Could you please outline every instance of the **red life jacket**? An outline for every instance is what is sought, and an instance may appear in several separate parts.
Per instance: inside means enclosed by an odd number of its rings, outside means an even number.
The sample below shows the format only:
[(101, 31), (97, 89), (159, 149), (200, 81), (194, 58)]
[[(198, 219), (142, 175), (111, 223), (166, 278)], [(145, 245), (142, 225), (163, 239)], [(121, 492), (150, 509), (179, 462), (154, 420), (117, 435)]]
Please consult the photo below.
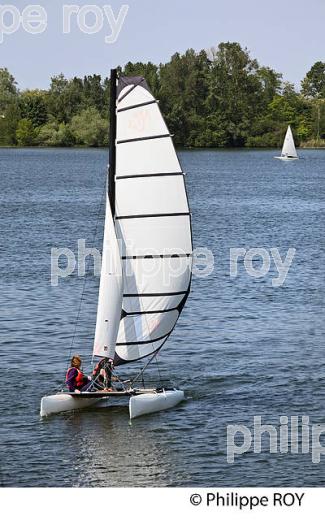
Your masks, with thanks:
[(77, 375), (75, 379), (76, 387), (78, 389), (79, 389), (84, 386), (85, 382), (84, 381), (84, 377), (83, 373), (77, 368), (75, 367), (71, 367), (67, 370), (66, 377), (66, 381), (68, 380), (69, 374), (72, 369), (77, 370)]

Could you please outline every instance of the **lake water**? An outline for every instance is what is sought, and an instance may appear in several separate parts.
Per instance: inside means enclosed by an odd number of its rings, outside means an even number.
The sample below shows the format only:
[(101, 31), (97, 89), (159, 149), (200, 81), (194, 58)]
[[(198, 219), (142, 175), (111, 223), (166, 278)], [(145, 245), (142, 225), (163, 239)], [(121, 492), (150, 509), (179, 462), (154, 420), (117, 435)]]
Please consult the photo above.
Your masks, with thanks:
[[(188, 151), (179, 153), (187, 181), (193, 220), (194, 246), (210, 248), (215, 258), (214, 272), (206, 278), (194, 277), (191, 295), (175, 330), (159, 356), (160, 372), (169, 376), (186, 392), (187, 400), (175, 409), (129, 421), (127, 408), (87, 410), (40, 420), (39, 405), (42, 396), (59, 388), (64, 379), (84, 281), (75, 274), (60, 281), (56, 288), (50, 285), (50, 253), (52, 247), (68, 247), (76, 251), (78, 238), (86, 238), (86, 244), (100, 246), (102, 217), (95, 232), (103, 192), (107, 155), (106, 150), (22, 149), (0, 149), (1, 283), (0, 287), (1, 321), (1, 371), (0, 484), (6, 486), (325, 486), (325, 455), (317, 465), (312, 463), (311, 454), (267, 453), (267, 435), (261, 453), (247, 452), (227, 464), (226, 425), (237, 424), (252, 428), (254, 416), (262, 416), (262, 423), (279, 426), (280, 416), (309, 416), (310, 424), (325, 423), (325, 331), (324, 222), (325, 150), (301, 151), (302, 160), (286, 163), (274, 160), (275, 151)], [(230, 248), (259, 248), (278, 248), (283, 259), (289, 248), (296, 248), (296, 252), (284, 284), (278, 288), (271, 285), (278, 274), (272, 260), (269, 275), (257, 279), (247, 275), (242, 259), (238, 263), (238, 278), (230, 278)], [(89, 273), (72, 351), (82, 354), (89, 369), (97, 301), (98, 278)], [(118, 369), (122, 376), (137, 370), (138, 366)]]

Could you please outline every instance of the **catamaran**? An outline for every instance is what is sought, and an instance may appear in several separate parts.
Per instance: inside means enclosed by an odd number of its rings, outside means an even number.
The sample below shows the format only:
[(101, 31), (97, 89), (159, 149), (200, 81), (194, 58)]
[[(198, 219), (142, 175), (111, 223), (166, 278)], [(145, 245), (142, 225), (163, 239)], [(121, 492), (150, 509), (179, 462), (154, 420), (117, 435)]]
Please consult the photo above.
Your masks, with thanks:
[(113, 359), (115, 367), (148, 357), (146, 364), (133, 379), (122, 383), (118, 389), (98, 391), (96, 386), (80, 393), (64, 391), (41, 398), (40, 416), (94, 406), (108, 405), (116, 400), (128, 399), (130, 418), (174, 407), (184, 399), (184, 392), (172, 386), (161, 385), (147, 388), (137, 383), (143, 376), (144, 369), (153, 361), (171, 334), (174, 328), (190, 292), (192, 266), (192, 244), (191, 219), (183, 172), (172, 141), (158, 104), (143, 77), (118, 77), (116, 69), (112, 69), (110, 81), (110, 158), (107, 176), (106, 204), (101, 271), (96, 326), (92, 356), (100, 361), (105, 371)]
[(281, 156), (274, 157), (277, 159), (286, 160), (295, 160), (299, 159), (296, 150), (292, 132), (290, 124), (287, 129), (286, 135), (284, 141)]

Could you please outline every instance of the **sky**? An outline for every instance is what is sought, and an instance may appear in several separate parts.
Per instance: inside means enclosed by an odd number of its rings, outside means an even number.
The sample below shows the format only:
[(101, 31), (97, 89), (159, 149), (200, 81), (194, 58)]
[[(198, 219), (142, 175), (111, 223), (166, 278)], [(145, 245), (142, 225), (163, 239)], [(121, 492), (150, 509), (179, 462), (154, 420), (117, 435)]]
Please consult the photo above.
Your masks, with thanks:
[[(292, 82), (297, 86), (315, 61), (325, 61), (325, 0), (319, 0), (179, 0), (75, 0), (70, 3), (66, 0), (32, 0), (43, 9), (40, 20), (32, 23), (28, 20), (30, 15), (27, 8), (31, 4), (23, 0), (6, 0), (5, 6), (12, 5), (10, 13), (0, 4), (0, 67), (7, 67), (17, 80), (20, 89), (33, 88), (48, 88), (51, 76), (62, 72), (67, 78), (97, 73), (107, 77), (110, 68), (132, 61), (151, 61), (155, 63), (166, 62), (176, 52), (183, 52), (190, 47), (196, 50), (208, 49), (223, 41), (235, 41), (248, 48), (252, 57), (257, 59), (261, 65), (269, 66), (282, 73), (285, 80)], [(71, 14), (69, 27), (67, 16), (63, 16), (63, 5), (75, 5), (76, 12)], [(106, 43), (104, 39), (113, 33), (117, 37), (115, 42)], [(120, 12), (120, 24), (111, 21), (111, 14), (117, 19)], [(30, 33), (36, 28), (43, 31), (38, 34)], [(63, 33), (63, 22), (65, 18), (65, 33)]]

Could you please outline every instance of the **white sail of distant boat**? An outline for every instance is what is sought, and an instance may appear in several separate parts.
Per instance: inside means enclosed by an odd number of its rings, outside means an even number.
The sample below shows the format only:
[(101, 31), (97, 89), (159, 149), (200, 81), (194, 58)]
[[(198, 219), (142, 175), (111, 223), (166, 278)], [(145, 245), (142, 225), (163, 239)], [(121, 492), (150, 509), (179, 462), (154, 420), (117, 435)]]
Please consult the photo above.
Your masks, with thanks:
[(293, 136), (290, 124), (287, 129), (286, 135), (284, 141), (282, 149), (281, 156), (276, 157), (274, 158), (285, 160), (294, 160), (299, 158), (297, 154)]
[[(172, 333), (189, 294), (191, 281), (192, 253), (191, 219), (185, 185), (184, 175), (174, 148), (171, 136), (160, 111), (158, 101), (152, 96), (144, 77), (120, 77), (117, 82), (116, 70), (112, 70), (111, 77), (110, 164), (109, 168), (101, 275), (93, 356), (99, 357), (104, 365), (114, 359), (114, 367), (150, 356), (150, 363)], [(162, 392), (156, 388), (144, 389), (133, 387), (132, 382), (122, 390), (108, 394), (89, 391), (76, 395), (66, 392), (42, 398), (41, 415), (86, 407), (98, 402), (124, 396), (130, 397), (129, 404), (131, 418), (145, 413), (149, 413), (174, 406), (184, 398), (184, 393), (174, 388), (164, 388)]]

